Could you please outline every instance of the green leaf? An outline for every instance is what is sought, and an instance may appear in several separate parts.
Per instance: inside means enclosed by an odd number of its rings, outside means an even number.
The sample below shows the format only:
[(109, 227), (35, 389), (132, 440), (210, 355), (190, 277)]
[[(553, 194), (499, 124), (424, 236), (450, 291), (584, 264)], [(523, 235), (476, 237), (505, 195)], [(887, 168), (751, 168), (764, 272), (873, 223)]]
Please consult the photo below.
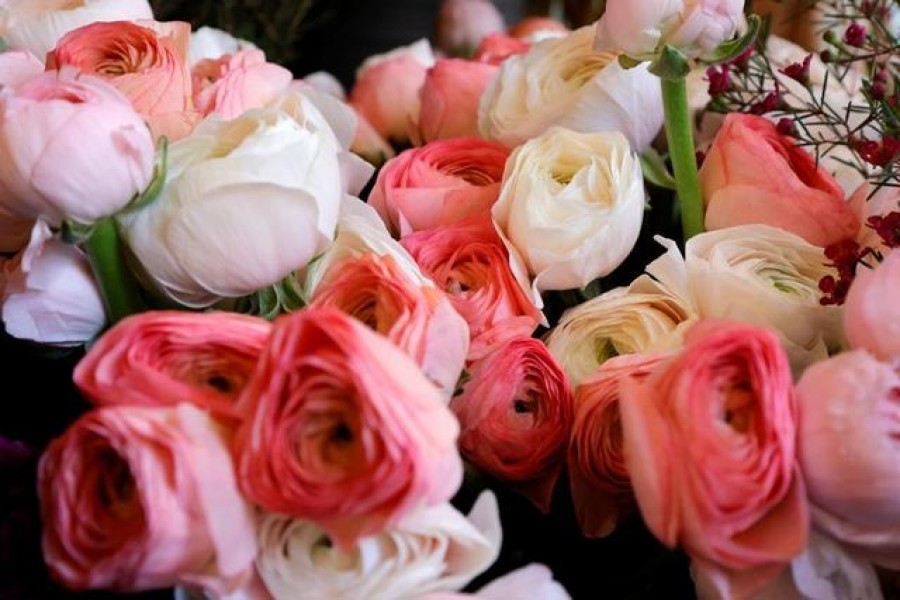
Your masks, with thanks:
[(752, 14), (747, 17), (748, 24), (748, 28), (743, 36), (722, 43), (709, 55), (703, 58), (702, 62), (706, 64), (711, 65), (729, 61), (737, 57), (741, 54), (754, 43), (761, 29), (762, 21), (758, 15)]
[(676, 190), (676, 182), (674, 177), (669, 171), (661, 155), (655, 149), (650, 148), (640, 155), (641, 168), (645, 179), (652, 184), (665, 189)]
[(690, 60), (678, 49), (669, 45), (665, 45), (659, 53), (658, 57), (650, 64), (649, 71), (662, 79), (672, 81), (683, 79), (691, 70)]

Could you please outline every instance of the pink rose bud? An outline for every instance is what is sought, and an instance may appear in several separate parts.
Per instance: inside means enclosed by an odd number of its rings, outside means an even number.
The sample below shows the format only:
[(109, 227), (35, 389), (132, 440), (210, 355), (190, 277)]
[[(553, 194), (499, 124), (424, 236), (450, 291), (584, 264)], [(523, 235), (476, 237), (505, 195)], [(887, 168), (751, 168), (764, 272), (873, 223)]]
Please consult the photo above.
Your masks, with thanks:
[(104, 78), (126, 96), (138, 113), (146, 119), (156, 137), (165, 136), (172, 142), (187, 135), (196, 123), (198, 116), (193, 110), (191, 95), (191, 77), (188, 61), (190, 25), (182, 22), (160, 23), (153, 21), (142, 21), (138, 23), (120, 21), (94, 23), (67, 33), (47, 57), (47, 69), (58, 69), (64, 66), (72, 66), (83, 72)]
[(706, 229), (715, 230), (739, 225), (762, 224), (780, 228), (802, 237), (812, 244), (823, 247), (847, 238), (855, 239), (860, 228), (860, 223), (850, 204), (845, 201), (843, 191), (833, 177), (815, 163), (813, 158), (791, 138), (778, 133), (775, 124), (761, 116), (733, 113), (728, 115), (707, 153), (699, 174), (706, 207)]
[(350, 93), (349, 102), (372, 126), (380, 136), (392, 142), (403, 143), (409, 141), (409, 130), (419, 120), (420, 102), (419, 93), (424, 82), (427, 70), (434, 64), (435, 59), (428, 41), (422, 40), (409, 46), (398, 48), (385, 54), (369, 57), (358, 69), (355, 83)]
[(39, 59), (26, 50), (8, 50), (0, 54), (0, 87), (16, 87), (38, 75), (44, 71), (44, 65)]
[(473, 56), (473, 60), (494, 65), (500, 65), (504, 61), (511, 56), (525, 53), (529, 49), (531, 45), (523, 40), (500, 33), (495, 33), (484, 38), (476, 50)]
[(421, 107), (418, 128), (420, 138), (426, 142), (438, 139), (461, 137), (475, 137), (479, 136), (478, 123), (478, 109), (481, 96), (491, 79), (497, 72), (499, 68), (490, 64), (459, 59), (440, 59), (428, 72), (421, 93)]
[(848, 339), (853, 348), (864, 349), (884, 361), (900, 364), (900, 311), (895, 300), (900, 292), (900, 252), (895, 251), (888, 254), (881, 263), (876, 263), (872, 269), (859, 265), (845, 303), (844, 314), (844, 323)]
[(386, 337), (419, 364), (424, 374), (442, 390), (447, 398), (452, 396), (467, 356), (469, 344), (468, 326), (443, 292), (431, 286), (423, 286), (411, 280), (393, 257), (367, 253), (357, 258), (350, 258), (333, 265), (316, 289), (309, 303), (309, 307), (331, 307), (347, 313)]
[(505, 25), (502, 15), (490, 0), (444, 0), (438, 12), (436, 24), (436, 44), (438, 49), (451, 56), (469, 56), (485, 37), (491, 34), (504, 31)]
[(500, 185), (509, 151), (500, 144), (476, 138), (459, 138), (432, 142), (421, 147), (407, 150), (385, 164), (379, 173), (369, 199), (369, 204), (378, 211), (394, 236), (403, 237), (411, 233), (453, 223), (469, 216), (487, 215), (499, 195)]
[(215, 113), (224, 119), (233, 119), (248, 109), (264, 107), (272, 103), (287, 90), (294, 78), (290, 71), (278, 65), (266, 62), (264, 52), (254, 49), (248, 49), (215, 59), (203, 59), (192, 67), (193, 96), (196, 109), (204, 116)]
[(67, 218), (86, 225), (117, 212), (148, 185), (153, 174), (154, 146), (152, 137), (144, 122), (120, 92), (100, 79), (79, 73), (73, 68), (65, 68), (58, 72), (49, 72), (29, 80), (17, 88), (3, 88), (0, 92), (0, 204), (10, 213), (29, 218), (43, 217), (54, 226)]
[(634, 354), (611, 358), (601, 365), (597, 372), (578, 387), (575, 393), (575, 417), (568, 454), (568, 469), (575, 513), (582, 531), (587, 537), (603, 537), (612, 533), (620, 516), (634, 510), (635, 502), (624, 454), (620, 407), (620, 382), (627, 377), (643, 378), (648, 375), (661, 360), (661, 356)]
[(900, 376), (893, 366), (879, 361), (864, 349), (843, 353), (814, 365), (805, 371), (797, 386), (800, 421), (798, 443), (798, 453), (810, 500), (814, 507), (813, 517), (817, 526), (869, 559), (893, 569), (900, 568), (900, 447), (896, 444), (900, 428)]
[(484, 356), (505, 340), (531, 335), (542, 319), (542, 315), (532, 302), (523, 285), (510, 267), (509, 253), (498, 234), (489, 215), (477, 215), (455, 223), (411, 234), (402, 239), (401, 243), (425, 273), (440, 288), (449, 294), (452, 304), (468, 323), (471, 337), (469, 360)]
[(749, 597), (771, 580), (805, 547), (809, 525), (805, 491), (795, 458), (795, 402), (788, 360), (776, 334), (760, 327), (721, 321), (702, 321), (688, 332), (684, 349), (655, 368), (641, 383), (630, 378), (621, 384), (620, 401), (626, 460), (639, 507), (650, 530), (667, 546), (682, 545), (697, 566), (725, 597)]
[(245, 495), (266, 510), (316, 522), (325, 529), (336, 547), (349, 550), (357, 540), (394, 525), (413, 509), (445, 503), (457, 490), (462, 480), (462, 464), (455, 445), (460, 428), (436, 387), (423, 375), (417, 364), (396, 346), (351, 317), (332, 309), (318, 308), (289, 313), (277, 320), (265, 351), (239, 402), (245, 419), (234, 442), (241, 488)]
[(271, 330), (270, 323), (260, 318), (225, 312), (196, 313), (184, 311), (151, 311), (135, 315), (121, 321), (103, 335), (88, 351), (75, 368), (73, 380), (83, 394), (96, 405), (165, 406), (186, 402), (225, 418), (232, 424), (236, 414), (234, 402), (250, 378)]
[(604, 14), (598, 22), (596, 46), (599, 50), (621, 52), (636, 58), (643, 58), (653, 54), (665, 45), (673, 46), (692, 58), (701, 57), (712, 52), (720, 44), (732, 38), (743, 18), (744, 0), (608, 0)]
[(43, 555), (49, 569), (55, 578), (72, 589), (107, 588), (125, 592), (192, 584), (225, 594), (241, 586), (250, 577), (257, 549), (253, 511), (238, 492), (228, 445), (208, 416), (195, 407), (183, 404), (170, 408), (106, 407), (87, 413), (48, 446), (39, 464), (39, 486), (43, 531)]
[(528, 337), (512, 340), (496, 347), (494, 351), (470, 366), (470, 378), (459, 395), (449, 405), (459, 420), (461, 428), (459, 443), (461, 452), (475, 467), (519, 490), (545, 513), (549, 511), (554, 487), (565, 464), (567, 447), (573, 419), (573, 397), (565, 373), (541, 340)]

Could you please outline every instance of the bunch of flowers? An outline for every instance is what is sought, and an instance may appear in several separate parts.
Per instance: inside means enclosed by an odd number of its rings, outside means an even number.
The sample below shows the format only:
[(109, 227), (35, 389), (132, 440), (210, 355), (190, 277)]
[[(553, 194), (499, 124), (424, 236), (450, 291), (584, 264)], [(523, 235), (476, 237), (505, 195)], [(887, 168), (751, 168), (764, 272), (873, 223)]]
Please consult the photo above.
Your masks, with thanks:
[[(0, 315), (9, 336), (74, 350), (73, 385), (90, 406), (35, 451), (0, 436), (0, 475), (10, 478), (9, 504), (39, 506), (43, 560), (52, 578), (68, 588), (127, 592), (174, 587), (179, 598), (478, 598), (564, 599), (580, 588), (536, 562), (479, 579), (519, 536), (499, 509), (497, 494), (514, 494), (545, 515), (568, 515), (584, 538), (606, 538), (634, 520), (689, 560), (692, 585), (702, 598), (880, 598), (900, 564), (898, 419), (900, 398), (900, 316), (891, 298), (900, 291), (900, 209), (897, 39), (886, 1), (822, 2), (829, 29), (818, 55), (766, 34), (765, 22), (736, 0), (609, 0), (599, 22), (571, 31), (555, 22), (529, 20), (509, 29), (483, 0), (448, 0), (442, 8), (437, 53), (426, 39), (365, 60), (348, 95), (326, 72), (297, 79), (250, 42), (180, 22), (158, 22), (145, 1), (11, 2), (0, 5), (0, 174)], [(36, 500), (28, 490), (27, 470), (36, 469)], [(0, 528), (1, 546), (21, 530)]]

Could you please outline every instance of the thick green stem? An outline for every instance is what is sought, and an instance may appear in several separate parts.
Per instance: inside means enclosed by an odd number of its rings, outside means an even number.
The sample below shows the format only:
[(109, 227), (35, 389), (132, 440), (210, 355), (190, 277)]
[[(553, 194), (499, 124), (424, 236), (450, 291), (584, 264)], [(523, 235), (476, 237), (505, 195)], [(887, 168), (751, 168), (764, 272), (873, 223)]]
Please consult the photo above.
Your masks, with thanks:
[(692, 133), (691, 113), (688, 105), (686, 80), (682, 77), (677, 79), (660, 78), (665, 115), (665, 126), (670, 156), (673, 166), (682, 223), (682, 228), (685, 240), (704, 231), (704, 214), (702, 194), (700, 187)]
[(116, 223), (113, 218), (109, 217), (98, 222), (86, 241), (86, 247), (90, 263), (103, 297), (108, 320), (110, 326), (130, 315), (143, 311), (146, 307), (140, 296), (135, 280), (124, 259), (121, 249), (120, 238)]

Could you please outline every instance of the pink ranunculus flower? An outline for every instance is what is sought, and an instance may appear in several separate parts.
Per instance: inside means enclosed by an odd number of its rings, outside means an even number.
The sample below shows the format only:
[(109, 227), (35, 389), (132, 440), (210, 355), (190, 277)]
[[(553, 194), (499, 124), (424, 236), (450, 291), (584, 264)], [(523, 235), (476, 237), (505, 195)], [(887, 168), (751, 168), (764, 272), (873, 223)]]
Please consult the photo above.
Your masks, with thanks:
[(512, 270), (508, 251), (497, 233), (489, 215), (476, 215), (453, 224), (414, 233), (403, 238), (401, 243), (423, 270), (439, 287), (449, 294), (453, 305), (468, 323), (471, 339), (469, 359), (474, 360), (492, 351), (495, 346), (506, 340), (531, 335), (543, 318), (540, 311), (526, 292), (528, 283), (522, 280), (522, 272)]
[(443, 0), (436, 17), (435, 36), (437, 48), (447, 55), (454, 56), (468, 56), (476, 49), (481, 41), (488, 35), (504, 31), (505, 27), (503, 16), (491, 0)]
[(105, 79), (125, 95), (138, 113), (146, 119), (155, 137), (165, 136), (172, 142), (189, 134), (200, 116), (192, 109), (191, 78), (188, 60), (190, 36), (190, 24), (181, 22), (160, 23), (153, 21), (142, 21), (138, 23), (120, 21), (94, 23), (65, 34), (47, 58), (47, 69), (58, 69), (64, 66), (73, 66), (79, 70)]
[(473, 56), (473, 60), (494, 65), (499, 65), (505, 60), (511, 56), (525, 53), (530, 48), (531, 44), (516, 37), (499, 33), (495, 33), (484, 38), (476, 50)]
[(623, 449), (623, 438), (619, 404), (620, 400), (619, 383), (626, 377), (644, 378), (660, 361), (663, 355), (636, 354), (615, 357), (608, 360), (575, 390), (574, 405), (575, 414), (568, 453), (568, 470), (575, 514), (584, 535), (590, 537), (604, 537), (613, 532), (620, 517), (634, 510), (635, 502)]
[(619, 51), (639, 59), (648, 57), (666, 45), (674, 46), (690, 57), (699, 57), (710, 53), (720, 44), (730, 39), (736, 32), (743, 19), (744, 0), (608, 0), (604, 13), (597, 25), (597, 49), (604, 51)]
[(418, 128), (419, 135), (425, 143), (438, 139), (461, 137), (475, 137), (479, 136), (478, 123), (478, 109), (481, 96), (491, 79), (498, 72), (498, 67), (484, 62), (477, 62), (460, 59), (439, 59), (433, 67), (428, 70), (421, 92), (421, 106)]
[(641, 383), (630, 378), (622, 383), (620, 401), (626, 462), (639, 507), (650, 530), (667, 546), (683, 545), (695, 564), (725, 597), (748, 597), (772, 580), (805, 546), (810, 523), (804, 487), (795, 456), (796, 408), (788, 360), (775, 333), (755, 326), (719, 321), (703, 321), (688, 331), (684, 350), (659, 364)]
[(815, 364), (805, 371), (797, 386), (799, 413), (798, 455), (813, 511), (813, 522), (820, 528), (866, 558), (891, 569), (900, 569), (900, 449), (897, 445), (897, 433), (900, 428), (900, 375), (892, 365), (882, 362), (864, 350), (853, 350)]
[(409, 277), (393, 257), (368, 253), (356, 258), (349, 258), (334, 264), (317, 287), (309, 303), (309, 307), (328, 307), (340, 310), (354, 317), (386, 337), (417, 362), (426, 376), (439, 387), (447, 399), (453, 395), (469, 349), (469, 335), (467, 323), (455, 310), (444, 292), (433, 287), (421, 285)]
[(68, 32), (83, 26), (102, 21), (128, 21), (153, 18), (152, 8), (147, 0), (32, 0), (5, 0), (0, 11), (0, 36), (12, 47), (26, 49), (41, 59), (54, 48), (61, 37)]
[(192, 67), (192, 90), (195, 108), (204, 116), (214, 113), (225, 119), (235, 118), (248, 109), (264, 107), (273, 102), (285, 92), (294, 80), (292, 74), (288, 69), (272, 63), (266, 62), (265, 55), (261, 50), (247, 49), (215, 59), (204, 59)]
[(437, 388), (425, 377), (416, 363), (388, 340), (347, 315), (333, 309), (308, 309), (286, 315), (276, 321), (269, 342), (251, 379), (239, 400), (243, 421), (234, 443), (241, 488), (245, 495), (266, 510), (316, 522), (327, 532), (337, 547), (347, 550), (359, 539), (394, 525), (413, 509), (445, 503), (457, 490), (462, 480), (462, 462), (455, 448), (459, 427)]
[(699, 175), (706, 206), (705, 225), (711, 231), (739, 225), (763, 224), (784, 229), (822, 247), (847, 238), (855, 239), (860, 227), (859, 221), (837, 182), (802, 148), (798, 147), (792, 139), (779, 133), (775, 125), (767, 119), (756, 115), (733, 113), (727, 115), (703, 162)]
[(0, 303), (4, 328), (10, 336), (55, 346), (78, 346), (92, 339), (104, 326), (106, 317), (101, 296), (86, 255), (78, 248), (55, 238), (45, 222), (38, 220), (29, 232), (28, 245), (14, 258), (3, 263), (0, 272)]
[(0, 54), (0, 87), (16, 87), (38, 75), (44, 71), (44, 66), (42, 62), (32, 54), (26, 50), (8, 50)]
[(853, 348), (867, 350), (882, 360), (900, 365), (900, 311), (895, 300), (900, 295), (900, 252), (890, 252), (881, 263), (875, 263), (871, 269), (863, 265), (859, 266), (844, 305), (844, 325), (849, 342)]
[(461, 429), (459, 445), (462, 455), (477, 468), (519, 490), (545, 513), (549, 511), (554, 487), (565, 465), (567, 448), (573, 421), (573, 396), (565, 373), (541, 340), (529, 337), (523, 337), (497, 345), (491, 353), (472, 363), (469, 368), (470, 377), (459, 394), (449, 404), (459, 420)]
[(470, 216), (489, 214), (491, 207), (497, 199), (509, 150), (499, 144), (475, 137), (434, 141), (421, 147), (407, 150), (388, 162), (381, 170), (369, 198), (369, 203), (378, 211), (393, 234), (402, 237), (414, 232), (450, 224)]
[(418, 122), (421, 103), (419, 93), (428, 70), (436, 61), (427, 40), (421, 40), (408, 46), (398, 48), (385, 54), (369, 57), (357, 70), (355, 83), (350, 93), (349, 102), (358, 112), (362, 114), (380, 136), (392, 142), (405, 143), (408, 139), (408, 133), (411, 126)]
[(188, 402), (219, 417), (233, 419), (236, 414), (234, 403), (250, 378), (271, 331), (271, 324), (263, 319), (229, 312), (196, 313), (185, 311), (150, 311), (127, 317), (105, 333), (89, 350), (74, 369), (73, 380), (83, 394), (96, 405), (165, 406)]
[(0, 89), (0, 205), (9, 212), (27, 218), (43, 217), (53, 226), (67, 218), (86, 225), (117, 212), (148, 185), (153, 174), (154, 144), (147, 127), (122, 94), (100, 79), (79, 73), (72, 67), (56, 72), (47, 72), (18, 87)]
[(88, 412), (48, 446), (40, 462), (38, 484), (42, 513), (44, 558), (53, 576), (72, 589), (109, 588), (121, 591), (134, 591), (186, 584), (200, 585), (224, 594), (239, 587), (250, 577), (257, 549), (253, 511), (238, 492), (228, 443), (208, 416), (192, 405), (183, 404), (171, 408), (107, 407)]
[(361, 113), (355, 111), (358, 120), (356, 129), (350, 150), (373, 165), (382, 166), (387, 160), (397, 155), (393, 148), (375, 129)]

